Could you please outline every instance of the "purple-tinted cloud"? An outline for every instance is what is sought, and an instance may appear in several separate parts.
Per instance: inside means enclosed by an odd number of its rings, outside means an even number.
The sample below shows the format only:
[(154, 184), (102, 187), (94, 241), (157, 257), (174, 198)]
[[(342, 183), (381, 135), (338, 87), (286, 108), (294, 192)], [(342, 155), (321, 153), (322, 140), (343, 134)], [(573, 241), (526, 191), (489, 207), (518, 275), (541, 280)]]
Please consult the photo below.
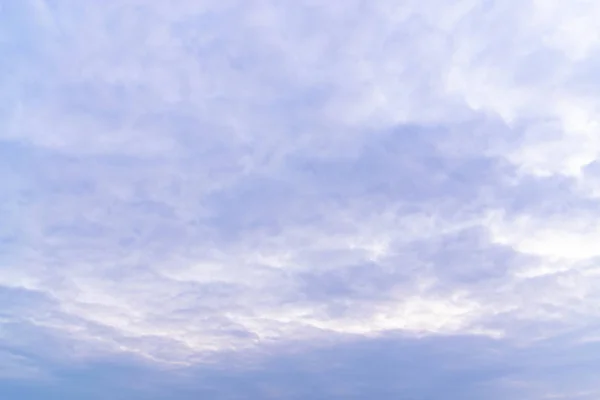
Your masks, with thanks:
[[(30, 0), (0, 4), (0, 335), (3, 344), (0, 377), (14, 398), (23, 380), (40, 383), (55, 379), (56, 395), (83, 396), (65, 370), (117, 383), (117, 374), (102, 379), (106, 359), (110, 365), (145, 364), (122, 373), (150, 379), (156, 369), (168, 368), (153, 394), (136, 391), (138, 398), (165, 398), (181, 374), (215, 376), (208, 390), (187, 382), (190, 397), (196, 390), (216, 398), (240, 397), (246, 389), (256, 397), (446, 398), (453, 389), (459, 398), (483, 398), (499, 392), (515, 398), (595, 398), (600, 387), (591, 380), (598, 323), (600, 232), (595, 222), (600, 215), (598, 164), (600, 149), (596, 68), (600, 59), (599, 6), (590, 0), (577, 0), (567, 6), (555, 1), (327, 1), (153, 1), (130, 0), (94, 2)], [(224, 371), (232, 360), (251, 360), (259, 372)], [(309, 386), (301, 387), (291, 380), (299, 373)], [(301, 373), (292, 365), (313, 359)], [(330, 356), (345, 366), (341, 370), (326, 361)], [(408, 374), (389, 374), (396, 364)], [(421, 360), (414, 364), (402, 352)]]

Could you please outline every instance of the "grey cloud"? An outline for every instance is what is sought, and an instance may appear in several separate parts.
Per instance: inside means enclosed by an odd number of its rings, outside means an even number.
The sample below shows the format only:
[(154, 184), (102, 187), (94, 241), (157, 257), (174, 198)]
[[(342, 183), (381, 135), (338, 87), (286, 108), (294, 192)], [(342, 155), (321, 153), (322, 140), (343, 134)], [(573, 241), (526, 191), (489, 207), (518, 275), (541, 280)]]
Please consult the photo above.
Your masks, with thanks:
[[(270, 351), (252, 356), (239, 354), (222, 357), (222, 362), (229, 363), (227, 367), (207, 364), (184, 370), (178, 369), (163, 370), (130, 361), (109, 359), (88, 365), (68, 366), (54, 364), (55, 380), (26, 387), (15, 385), (0, 387), (0, 393), (28, 394), (31, 399), (42, 398), (42, 393), (72, 398), (83, 395), (93, 398), (103, 398), (111, 393), (124, 398), (159, 399), (169, 396), (185, 399), (209, 396), (216, 399), (235, 398), (341, 398), (378, 398), (443, 399), (452, 396), (468, 399), (513, 397), (539, 399), (567, 397), (581, 399), (591, 399), (599, 393), (593, 372), (595, 345), (569, 345), (564, 340), (544, 342), (524, 348), (502, 341), (461, 336), (424, 337), (419, 339), (389, 335), (376, 340), (344, 340), (334, 345), (286, 345), (285, 349), (274, 347)], [(567, 360), (564, 353), (568, 351), (571, 355)]]

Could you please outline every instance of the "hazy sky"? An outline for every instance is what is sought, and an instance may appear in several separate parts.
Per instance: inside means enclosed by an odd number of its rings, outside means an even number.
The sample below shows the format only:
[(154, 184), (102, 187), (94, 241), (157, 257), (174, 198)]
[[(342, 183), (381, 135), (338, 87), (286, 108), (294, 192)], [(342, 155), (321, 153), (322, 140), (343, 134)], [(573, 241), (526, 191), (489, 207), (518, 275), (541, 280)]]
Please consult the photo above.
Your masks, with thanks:
[(0, 399), (28, 400), (354, 399), (359, 400), (545, 399), (598, 400), (600, 394), (600, 127), (600, 0), (0, 0)]

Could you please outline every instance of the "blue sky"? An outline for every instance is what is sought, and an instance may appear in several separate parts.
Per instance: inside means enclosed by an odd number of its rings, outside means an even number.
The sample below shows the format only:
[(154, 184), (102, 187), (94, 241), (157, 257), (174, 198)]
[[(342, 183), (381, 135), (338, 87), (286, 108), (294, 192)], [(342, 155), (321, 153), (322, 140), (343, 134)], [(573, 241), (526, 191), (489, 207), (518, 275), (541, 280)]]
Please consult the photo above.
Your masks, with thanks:
[(0, 0), (0, 399), (306, 399), (599, 399), (600, 385), (595, 378), (600, 367), (600, 209), (600, 76), (600, 3), (593, 0), (374, 0), (370, 1), (172, 0)]

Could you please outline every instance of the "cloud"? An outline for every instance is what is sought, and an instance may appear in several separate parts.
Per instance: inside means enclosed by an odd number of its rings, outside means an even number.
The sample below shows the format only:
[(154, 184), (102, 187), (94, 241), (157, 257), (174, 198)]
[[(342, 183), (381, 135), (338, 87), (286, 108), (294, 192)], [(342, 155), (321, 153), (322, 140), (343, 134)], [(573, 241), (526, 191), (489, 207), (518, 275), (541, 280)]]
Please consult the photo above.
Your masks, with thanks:
[[(412, 337), (468, 336), (478, 340), (503, 340), (503, 346), (533, 346), (570, 335), (575, 343), (593, 338), (597, 320), (597, 275), (598, 160), (596, 77), (598, 42), (595, 25), (600, 9), (593, 1), (577, 0), (567, 8), (558, 2), (518, 1), (347, 1), (278, 3), (269, 1), (146, 2), (135, 0), (87, 4), (66, 0), (3, 4), (0, 16), (0, 83), (5, 89), (0, 97), (0, 288), (8, 294), (0, 325), (9, 327), (5, 339), (13, 352), (39, 346), (39, 334), (57, 344), (53, 351), (79, 361), (130, 354), (157, 365), (194, 365), (233, 352), (244, 354), (276, 344), (336, 342), (354, 338), (377, 338), (396, 331)], [(520, 369), (521, 380), (535, 379)], [(531, 369), (546, 373), (539, 363)]]
[(244, 397), (252, 399), (267, 398), (363, 398), (370, 396), (385, 399), (398, 397), (442, 399), (450, 393), (465, 399), (516, 397), (536, 399), (561, 398), (593, 399), (598, 393), (594, 371), (596, 345), (565, 346), (564, 340), (524, 347), (510, 346), (507, 342), (472, 336), (430, 336), (417, 339), (392, 334), (378, 339), (353, 339), (345, 342), (309, 348), (300, 343), (271, 346), (260, 354), (232, 353), (227, 356), (228, 365), (197, 365), (192, 368), (163, 370), (150, 366), (135, 365), (128, 360), (106, 359), (83, 365), (53, 368), (56, 376), (53, 380), (25, 385), (13, 382), (0, 386), (0, 394), (15, 397), (26, 396), (34, 400), (48, 397), (77, 398), (83, 396), (94, 399), (113, 398), (160, 399), (171, 396), (184, 400), (205, 396), (219, 399)]

